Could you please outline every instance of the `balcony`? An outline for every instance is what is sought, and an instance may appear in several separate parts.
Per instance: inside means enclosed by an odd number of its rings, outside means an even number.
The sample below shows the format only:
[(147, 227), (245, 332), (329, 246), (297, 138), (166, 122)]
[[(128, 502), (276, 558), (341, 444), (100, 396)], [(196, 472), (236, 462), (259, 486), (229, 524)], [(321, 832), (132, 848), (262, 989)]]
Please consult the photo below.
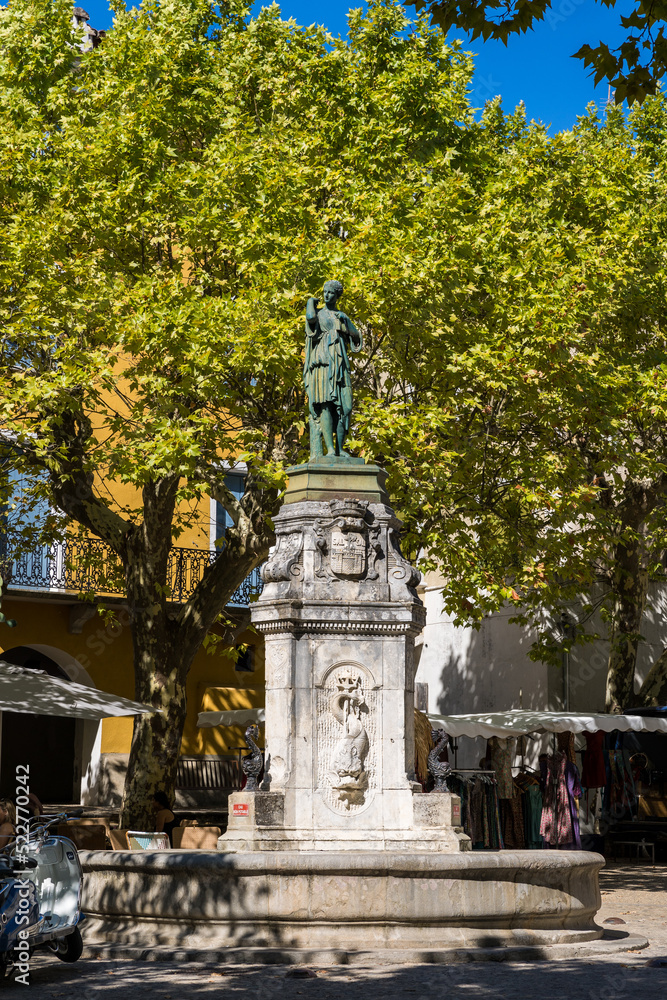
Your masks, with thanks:
[[(11, 539), (6, 536), (0, 537), (0, 573), (7, 593), (18, 592), (30, 594), (61, 596), (94, 595), (98, 597), (121, 597), (125, 595), (121, 562), (113, 551), (102, 542), (92, 539), (73, 539), (45, 546), (38, 546), (26, 552), (13, 552)], [(221, 556), (219, 551), (173, 547), (169, 556), (168, 581), (171, 602), (182, 604), (189, 598), (203, 575), (205, 568)], [(259, 570), (255, 569), (244, 581), (228, 602), (229, 607), (247, 607), (252, 597), (261, 593), (262, 584)]]

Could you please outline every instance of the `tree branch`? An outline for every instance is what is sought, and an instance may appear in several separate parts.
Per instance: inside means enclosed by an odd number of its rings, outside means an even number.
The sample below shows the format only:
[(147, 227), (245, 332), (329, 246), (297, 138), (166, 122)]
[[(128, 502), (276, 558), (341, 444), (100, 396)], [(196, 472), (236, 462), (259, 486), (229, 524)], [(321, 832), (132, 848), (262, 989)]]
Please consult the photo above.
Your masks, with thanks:
[(29, 437), (21, 438), (16, 436), (13, 443), (34, 467), (48, 473), (55, 503), (62, 511), (110, 546), (117, 553), (121, 553), (125, 537), (132, 525), (108, 506), (93, 490), (94, 476), (86, 468), (85, 456), (87, 443), (92, 436), (92, 428), (88, 419), (69, 410), (59, 413), (59, 421), (54, 430), (54, 445), (47, 458), (38, 450), (37, 443), (31, 444)]
[(280, 504), (278, 490), (266, 488), (254, 481), (250, 469), (246, 478), (246, 491), (239, 502), (210, 470), (199, 470), (209, 484), (213, 498), (222, 503), (232, 516), (235, 525), (225, 535), (225, 550), (205, 571), (189, 600), (183, 605), (178, 616), (179, 641), (184, 649), (196, 650), (232, 595), (251, 571), (266, 559), (275, 540), (275, 534), (270, 519), (277, 511)]

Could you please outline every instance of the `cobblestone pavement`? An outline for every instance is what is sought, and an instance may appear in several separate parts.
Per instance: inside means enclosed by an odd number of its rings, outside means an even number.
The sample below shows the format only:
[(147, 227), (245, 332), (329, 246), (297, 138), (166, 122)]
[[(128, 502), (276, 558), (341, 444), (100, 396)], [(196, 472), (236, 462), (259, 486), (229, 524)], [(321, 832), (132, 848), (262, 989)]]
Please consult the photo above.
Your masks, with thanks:
[[(54, 958), (34, 957), (29, 988), (42, 1000), (171, 1000), (211, 998), (230, 1000), (339, 1000), (392, 1000), (405, 997), (409, 1000), (585, 1000), (664, 1000), (667, 996), (667, 865), (629, 864), (610, 867), (601, 874), (602, 908), (597, 919), (602, 924), (610, 918), (626, 922), (605, 925), (648, 937), (651, 947), (642, 951), (609, 955), (599, 958), (523, 963), (473, 962), (450, 966), (416, 965), (407, 966), (347, 967), (222, 966), (93, 959), (66, 966)], [(13, 995), (26, 988), (18, 983), (3, 983), (0, 990)]]

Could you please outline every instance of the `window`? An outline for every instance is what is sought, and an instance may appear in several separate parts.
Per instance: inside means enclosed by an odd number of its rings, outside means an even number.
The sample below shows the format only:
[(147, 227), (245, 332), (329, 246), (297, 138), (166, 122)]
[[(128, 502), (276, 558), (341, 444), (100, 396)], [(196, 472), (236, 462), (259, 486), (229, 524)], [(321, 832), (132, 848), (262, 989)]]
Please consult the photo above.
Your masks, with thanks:
[[(227, 529), (233, 525), (233, 520), (222, 504), (216, 502), (215, 521), (216, 540), (224, 538)], [(242, 498), (244, 491), (244, 475), (237, 473), (229, 473), (225, 478), (225, 485), (233, 494), (238, 501)]]

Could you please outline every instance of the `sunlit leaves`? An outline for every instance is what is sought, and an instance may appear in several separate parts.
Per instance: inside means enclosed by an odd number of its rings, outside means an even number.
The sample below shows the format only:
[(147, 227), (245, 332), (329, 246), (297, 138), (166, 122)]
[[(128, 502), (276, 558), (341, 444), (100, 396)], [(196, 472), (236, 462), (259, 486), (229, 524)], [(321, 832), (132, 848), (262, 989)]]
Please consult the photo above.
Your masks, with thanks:
[[(507, 119), (492, 105), (484, 116), (487, 167), (456, 203), (434, 187), (432, 204), (439, 248), (431, 247), (432, 279), (439, 292), (423, 291), (434, 318), (420, 315), (418, 346), (405, 352), (404, 393), (367, 403), (358, 419), (358, 434), (390, 470), (390, 484), (409, 527), (412, 553), (421, 551), (423, 568), (439, 567), (445, 576), (444, 606), (461, 622), (479, 622), (485, 613), (510, 602), (521, 608), (521, 620), (542, 629), (554, 611), (605, 581), (610, 602), (615, 583), (615, 551), (620, 542), (648, 539), (654, 566), (665, 546), (667, 351), (665, 174), (660, 129), (664, 132), (664, 100), (648, 100), (629, 124), (613, 109), (601, 123), (591, 109), (574, 131), (550, 138), (540, 127)], [(548, 655), (549, 632), (545, 632), (536, 652)], [(648, 506), (640, 507), (644, 487)]]
[[(332, 39), (324, 29), (283, 21), (276, 6), (245, 23), (242, 5), (227, 5), (222, 14), (208, 1), (148, 2), (128, 12), (118, 4), (114, 28), (95, 52), (71, 58), (70, 5), (16, 0), (1, 13), (6, 44), (0, 50), (0, 311), (6, 338), (17, 349), (2, 375), (1, 418), (53, 471), (65, 460), (59, 434), (63, 411), (78, 413), (90, 431), (84, 458), (97, 483), (113, 480), (139, 489), (165, 475), (179, 475), (181, 500), (199, 499), (219, 462), (244, 453), (257, 481), (281, 486), (286, 464), (304, 456), (304, 399), (301, 382), (304, 301), (334, 275), (346, 283), (345, 306), (358, 324), (371, 326), (389, 343), (411, 337), (434, 303), (419, 304), (417, 269), (429, 288), (437, 249), (429, 208), (435, 184), (450, 185), (453, 199), (476, 132), (467, 98), (471, 61), (423, 21), (408, 29), (404, 9), (391, 1), (373, 3), (369, 15), (351, 14), (350, 43)], [(382, 379), (401, 379), (398, 354), (382, 357)], [(36, 45), (24, 55), (28, 11)], [(130, 520), (139, 517), (139, 505), (128, 501), (123, 512)]]

